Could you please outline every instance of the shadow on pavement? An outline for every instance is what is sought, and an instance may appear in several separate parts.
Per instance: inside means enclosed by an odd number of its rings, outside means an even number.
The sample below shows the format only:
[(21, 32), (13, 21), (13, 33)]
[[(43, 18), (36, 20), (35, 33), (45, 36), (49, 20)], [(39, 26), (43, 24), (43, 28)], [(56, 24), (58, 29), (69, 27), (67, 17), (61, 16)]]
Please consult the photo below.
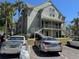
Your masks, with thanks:
[(60, 56), (59, 53), (55, 52), (42, 52), (38, 51), (38, 48), (34, 46), (32, 48), (37, 56), (44, 57), (59, 57)]
[(79, 50), (79, 47), (72, 46), (70, 45), (65, 45), (68, 47), (73, 48)]
[(19, 58), (19, 54), (6, 54), (8, 55), (4, 54), (2, 55), (0, 55), (0, 59), (8, 59)]

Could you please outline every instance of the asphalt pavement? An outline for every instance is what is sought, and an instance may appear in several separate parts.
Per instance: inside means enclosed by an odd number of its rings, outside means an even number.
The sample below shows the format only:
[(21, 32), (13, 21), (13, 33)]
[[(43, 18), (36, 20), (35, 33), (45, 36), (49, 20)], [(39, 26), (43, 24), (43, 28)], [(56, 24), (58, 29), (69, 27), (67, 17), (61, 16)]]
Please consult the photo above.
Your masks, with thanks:
[(1, 55), (0, 53), (0, 59), (19, 59), (19, 55), (18, 54), (6, 55), (7, 54)]
[(34, 47), (30, 47), (30, 55), (31, 59), (79, 59), (79, 49), (73, 47), (63, 46), (63, 51), (58, 53), (52, 52), (47, 53), (41, 52), (39, 52), (37, 48), (33, 46)]
[[(63, 51), (58, 53), (52, 52), (45, 53), (43, 52), (39, 52), (37, 48), (33, 46), (34, 47), (29, 47), (30, 58), (33, 59), (79, 59), (79, 48), (72, 47), (64, 46), (63, 47)], [(19, 59), (19, 56), (17, 55), (0, 55), (0, 59)]]

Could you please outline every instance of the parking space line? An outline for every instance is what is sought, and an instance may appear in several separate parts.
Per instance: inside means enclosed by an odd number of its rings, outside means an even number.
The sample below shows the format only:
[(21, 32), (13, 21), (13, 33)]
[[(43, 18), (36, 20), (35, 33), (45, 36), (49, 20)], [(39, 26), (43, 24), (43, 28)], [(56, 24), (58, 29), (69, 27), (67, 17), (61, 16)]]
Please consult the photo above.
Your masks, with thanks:
[(65, 56), (60, 52), (59, 51), (60, 56), (64, 58), (65, 59), (69, 59)]

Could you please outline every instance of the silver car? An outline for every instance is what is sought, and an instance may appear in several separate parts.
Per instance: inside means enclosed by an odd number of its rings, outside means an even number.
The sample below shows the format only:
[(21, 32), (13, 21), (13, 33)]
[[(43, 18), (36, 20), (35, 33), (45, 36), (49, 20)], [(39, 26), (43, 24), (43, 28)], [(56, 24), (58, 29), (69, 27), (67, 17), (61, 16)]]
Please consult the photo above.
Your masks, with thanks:
[(70, 45), (75, 47), (79, 47), (79, 37), (76, 37), (71, 40), (67, 41), (67, 45)]
[(0, 53), (3, 54), (15, 54), (20, 53), (20, 49), (21, 47), (25, 42), (25, 37), (23, 36), (11, 36), (7, 41), (3, 42), (2, 47), (1, 45)]
[(35, 46), (39, 48), (39, 51), (48, 52), (62, 52), (62, 47), (61, 42), (52, 37), (46, 36), (38, 36), (40, 37), (36, 39), (35, 42)]

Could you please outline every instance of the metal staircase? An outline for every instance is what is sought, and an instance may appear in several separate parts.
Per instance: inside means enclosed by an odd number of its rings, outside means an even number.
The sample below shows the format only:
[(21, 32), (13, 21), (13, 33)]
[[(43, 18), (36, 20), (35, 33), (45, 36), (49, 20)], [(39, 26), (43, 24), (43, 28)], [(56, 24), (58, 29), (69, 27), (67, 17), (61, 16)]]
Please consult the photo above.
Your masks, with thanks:
[(71, 31), (66, 30), (64, 31), (65, 35), (64, 37), (72, 38), (74, 35), (75, 34)]

